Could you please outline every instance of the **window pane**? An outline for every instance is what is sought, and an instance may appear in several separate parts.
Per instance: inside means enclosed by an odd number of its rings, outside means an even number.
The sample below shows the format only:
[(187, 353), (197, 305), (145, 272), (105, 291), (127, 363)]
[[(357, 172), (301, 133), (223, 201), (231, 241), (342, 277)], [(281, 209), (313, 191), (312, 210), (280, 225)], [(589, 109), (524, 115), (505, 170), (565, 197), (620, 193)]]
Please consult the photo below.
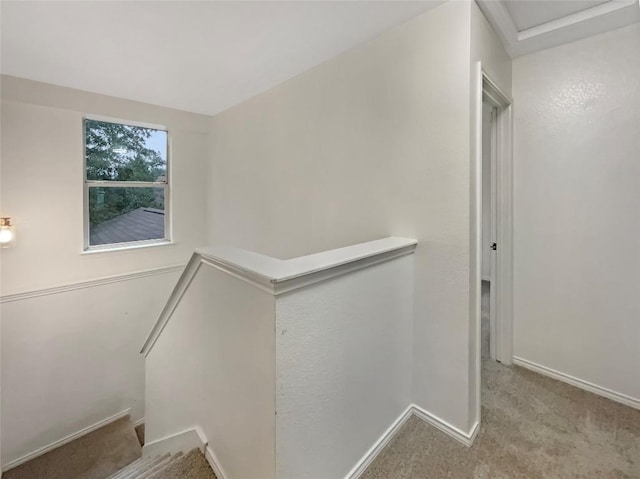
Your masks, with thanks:
[(166, 180), (167, 146), (167, 131), (92, 120), (85, 120), (85, 136), (86, 180), (115, 181), (142, 181), (153, 182)]
[(165, 239), (164, 188), (151, 188), (97, 187), (90, 186), (89, 191), (90, 246), (156, 239)]

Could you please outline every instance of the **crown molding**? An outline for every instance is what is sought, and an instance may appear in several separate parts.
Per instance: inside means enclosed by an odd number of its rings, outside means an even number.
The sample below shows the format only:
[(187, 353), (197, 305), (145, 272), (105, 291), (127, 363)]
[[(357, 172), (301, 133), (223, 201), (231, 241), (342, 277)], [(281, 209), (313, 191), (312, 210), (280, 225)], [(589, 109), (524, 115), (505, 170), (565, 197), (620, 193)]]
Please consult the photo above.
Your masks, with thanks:
[(476, 0), (479, 7), (500, 38), (508, 53), (513, 58), (545, 49), (557, 46), (626, 26), (640, 21), (640, 6), (638, 0), (613, 0), (573, 14), (527, 29), (518, 31), (512, 18), (502, 0)]

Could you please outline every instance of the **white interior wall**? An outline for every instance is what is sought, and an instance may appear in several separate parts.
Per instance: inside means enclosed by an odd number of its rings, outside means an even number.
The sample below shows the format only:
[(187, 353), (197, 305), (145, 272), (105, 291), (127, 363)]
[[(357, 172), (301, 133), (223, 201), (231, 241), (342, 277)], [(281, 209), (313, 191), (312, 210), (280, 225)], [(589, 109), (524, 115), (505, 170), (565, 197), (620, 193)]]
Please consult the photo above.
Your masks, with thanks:
[(638, 244), (640, 229), (640, 24), (628, 27), (522, 57), (514, 61), (515, 130), (514, 201), (514, 356), (630, 397), (640, 406), (640, 294), (640, 251)]
[(229, 244), (284, 258), (393, 235), (417, 238), (420, 243), (415, 253), (414, 402), (466, 432), (469, 426), (468, 368), (469, 364), (469, 125), (470, 35), (469, 2), (448, 2), (417, 18), (215, 117), (212, 123), (212, 158), (209, 174), (209, 243)]
[(146, 420), (145, 440), (148, 444), (195, 426), (201, 428), (219, 462), (229, 478), (256, 478), (273, 479), (275, 475), (276, 367), (274, 330), (275, 316), (275, 300), (273, 295), (213, 267), (201, 266), (179, 305), (146, 359)]
[[(132, 408), (132, 419), (139, 420), (143, 413), (143, 359), (138, 353), (147, 332), (175, 282), (176, 274), (167, 274), (86, 288), (87, 281), (184, 264), (195, 247), (204, 244), (205, 180), (201, 174), (207, 154), (207, 117), (10, 77), (3, 76), (1, 85), (2, 101), (0, 113), (2, 124), (1, 147), (2, 167), (1, 190), (2, 214), (13, 217), (18, 240), (14, 247), (2, 250), (2, 297), (74, 284), (71, 291), (25, 298), (15, 302), (4, 302), (0, 307), (2, 318), (2, 464), (7, 463), (128, 408)], [(124, 251), (83, 254), (83, 137), (82, 118), (85, 113), (168, 126), (171, 138), (171, 170), (174, 244)]]
[[(205, 179), (201, 173), (207, 157), (207, 117), (2, 75), (2, 200), (3, 214), (12, 216), (19, 240), (14, 248), (3, 250), (2, 295), (18, 293), (175, 264), (185, 263), (194, 247), (202, 246), (205, 188)], [(82, 254), (83, 246), (83, 137), (82, 118), (85, 113), (166, 126), (170, 132), (170, 176), (172, 195), (174, 244), (126, 251)]]
[(305, 479), (344, 478), (411, 403), (412, 372), (413, 288), (413, 255), (408, 255), (276, 297), (276, 358), (277, 380), (276, 396), (277, 478)]
[(178, 272), (113, 283), (103, 286), (81, 289), (2, 304), (2, 334), (4, 342), (2, 349), (2, 410), (3, 464), (7, 464), (127, 409), (131, 409), (131, 416), (134, 421), (144, 417), (144, 361), (138, 351), (178, 277)]
[[(191, 274), (181, 277), (177, 307), (162, 320), (157, 341), (150, 343), (146, 363), (146, 454), (160, 453), (173, 446), (167, 438), (198, 426), (206, 439), (217, 464), (229, 477), (318, 479), (346, 477), (397, 420), (407, 418), (406, 412), (411, 404), (413, 299), (413, 241), (390, 237), (383, 245), (358, 245), (348, 251), (332, 251), (295, 261), (298, 266), (238, 249), (209, 248), (211, 256), (195, 257)], [(262, 282), (267, 276), (273, 283)]]

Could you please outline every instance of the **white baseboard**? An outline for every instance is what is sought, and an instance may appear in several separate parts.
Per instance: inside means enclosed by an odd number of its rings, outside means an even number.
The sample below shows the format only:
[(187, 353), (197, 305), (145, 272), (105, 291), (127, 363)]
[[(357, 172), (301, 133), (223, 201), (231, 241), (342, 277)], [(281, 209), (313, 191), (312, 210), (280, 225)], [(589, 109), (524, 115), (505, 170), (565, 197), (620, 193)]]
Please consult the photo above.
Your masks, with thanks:
[(471, 430), (471, 433), (467, 436), (469, 437), (468, 442), (468, 447), (472, 447), (480, 431), (480, 427), (481, 427), (480, 421), (477, 421), (474, 425)]
[(479, 422), (476, 422), (469, 432), (465, 432), (452, 425), (447, 422), (416, 405), (412, 405), (413, 414), (422, 420), (442, 431), (466, 446), (471, 447), (479, 431), (480, 427)]
[(213, 451), (210, 446), (207, 446), (205, 450), (205, 457), (216, 475), (217, 479), (228, 479), (226, 473), (222, 467), (217, 457)]
[[(375, 442), (345, 477), (345, 479), (358, 479), (366, 470), (380, 453), (389, 443), (411, 416), (414, 415), (452, 437), (468, 447), (472, 445), (480, 429), (480, 425), (477, 421), (470, 432), (466, 433), (416, 405), (412, 403), (401, 414)], [(204, 451), (205, 457), (212, 468), (218, 479), (227, 479), (227, 476), (212, 448), (208, 445), (208, 441), (199, 427), (195, 427), (151, 442), (143, 447), (143, 457), (167, 453), (186, 452), (197, 447)]]
[(174, 454), (178, 452), (187, 452), (193, 449), (197, 448), (204, 452), (208, 441), (198, 426), (146, 443), (143, 447), (142, 451), (143, 457), (166, 454), (167, 453)]
[(38, 449), (19, 458), (2, 465), (2, 472), (16, 467), (49, 452), (70, 442), (129, 415), (130, 413), (130, 409), (126, 409), (80, 430), (67, 436)]
[(413, 412), (411, 404), (389, 427), (365, 454), (345, 477), (345, 479), (358, 479), (364, 472), (367, 468), (391, 440), (411, 416)]
[(134, 427), (137, 427), (143, 424), (144, 424), (145, 418), (143, 417), (133, 423)]
[(372, 446), (345, 477), (345, 479), (358, 479), (371, 464), (384, 448), (393, 438), (399, 431), (409, 418), (413, 415), (433, 426), (457, 440), (466, 446), (471, 447), (480, 429), (480, 423), (477, 421), (469, 433), (464, 432), (418, 406), (413, 403), (398, 417)]
[(520, 366), (542, 375), (550, 377), (595, 394), (605, 397), (614, 401), (631, 407), (636, 409), (640, 409), (640, 399), (635, 398), (609, 389), (549, 368), (525, 359), (513, 356), (513, 364)]

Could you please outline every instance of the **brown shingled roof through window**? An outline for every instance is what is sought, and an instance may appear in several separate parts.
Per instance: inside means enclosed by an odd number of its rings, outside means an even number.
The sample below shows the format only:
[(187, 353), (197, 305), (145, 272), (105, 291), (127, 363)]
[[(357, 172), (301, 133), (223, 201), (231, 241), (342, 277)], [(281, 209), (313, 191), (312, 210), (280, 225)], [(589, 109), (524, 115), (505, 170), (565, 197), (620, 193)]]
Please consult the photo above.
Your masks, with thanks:
[(90, 229), (90, 245), (98, 245), (158, 239), (165, 238), (165, 220), (164, 211), (160, 209), (142, 207), (106, 221), (95, 226)]

